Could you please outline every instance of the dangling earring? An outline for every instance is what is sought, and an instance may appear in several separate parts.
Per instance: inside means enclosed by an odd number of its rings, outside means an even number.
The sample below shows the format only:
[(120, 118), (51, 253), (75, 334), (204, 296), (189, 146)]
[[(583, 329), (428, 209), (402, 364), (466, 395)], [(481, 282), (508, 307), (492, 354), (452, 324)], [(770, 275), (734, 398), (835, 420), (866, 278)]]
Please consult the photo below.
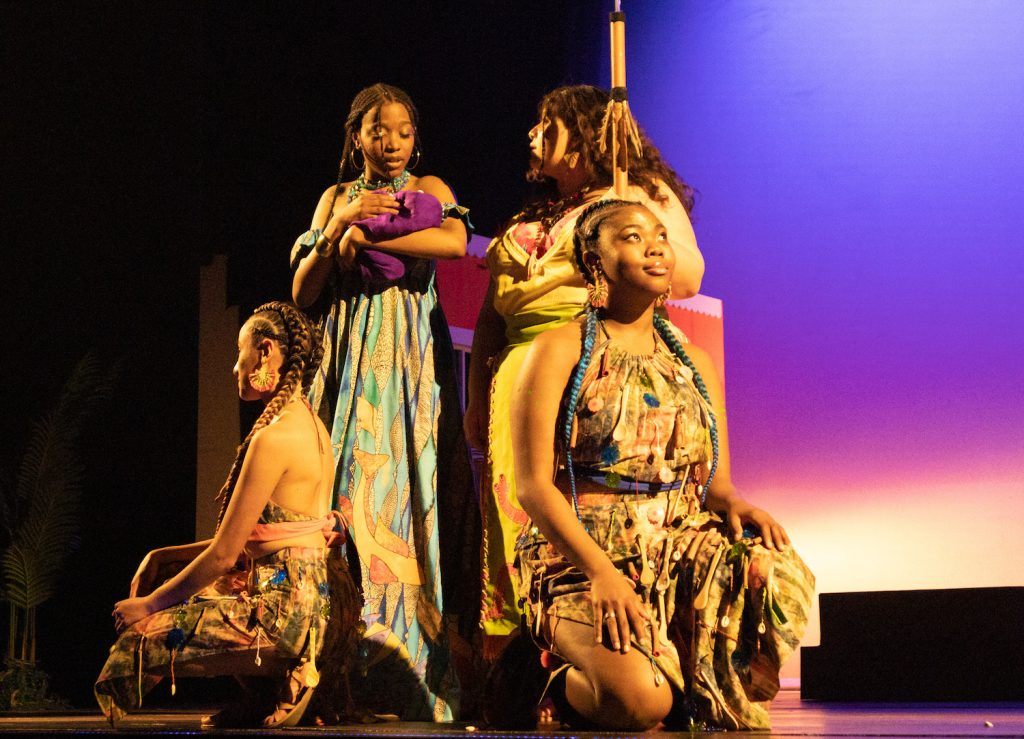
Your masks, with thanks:
[(608, 296), (607, 284), (605, 281), (602, 273), (596, 272), (594, 276), (594, 281), (586, 286), (588, 295), (587, 301), (592, 308), (597, 309), (606, 307)]
[(248, 379), (252, 388), (258, 392), (263, 393), (269, 392), (276, 387), (278, 380), (278, 373), (265, 365), (249, 374)]
[[(349, 160), (351, 165), (353, 169), (357, 171), (362, 170), (365, 166), (365, 156), (359, 147), (353, 147), (350, 151), (349, 156)], [(355, 153), (358, 149), (363, 156), (364, 160), (362, 164), (356, 164), (354, 157)]]
[(567, 163), (570, 169), (575, 169), (579, 160), (580, 155), (579, 152), (572, 152), (568, 157)]
[(661, 294), (656, 298), (655, 303), (655, 307), (661, 307), (671, 298), (672, 290), (671, 283), (668, 288)]
[(407, 164), (406, 170), (413, 170), (417, 167), (420, 162), (421, 156), (421, 150), (417, 142), (414, 152), (416, 156), (416, 161), (412, 164)]

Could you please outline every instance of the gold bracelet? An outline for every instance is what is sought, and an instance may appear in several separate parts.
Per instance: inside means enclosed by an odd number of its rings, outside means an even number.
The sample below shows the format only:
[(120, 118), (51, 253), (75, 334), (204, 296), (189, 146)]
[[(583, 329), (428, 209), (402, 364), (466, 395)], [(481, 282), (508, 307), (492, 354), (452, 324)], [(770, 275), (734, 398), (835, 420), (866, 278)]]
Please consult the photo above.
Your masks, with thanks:
[(313, 251), (319, 256), (325, 258), (330, 257), (334, 247), (333, 243), (329, 241), (323, 233), (321, 233), (314, 244)]

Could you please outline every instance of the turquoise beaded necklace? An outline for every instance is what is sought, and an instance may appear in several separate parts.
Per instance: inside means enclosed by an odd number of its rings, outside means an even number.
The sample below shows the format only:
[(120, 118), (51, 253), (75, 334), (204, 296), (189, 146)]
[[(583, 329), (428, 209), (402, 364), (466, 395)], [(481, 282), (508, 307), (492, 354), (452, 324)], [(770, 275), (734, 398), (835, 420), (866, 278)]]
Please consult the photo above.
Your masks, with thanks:
[(361, 174), (352, 184), (349, 188), (347, 195), (347, 202), (352, 202), (363, 190), (367, 191), (386, 190), (393, 193), (400, 191), (405, 187), (411, 176), (408, 170), (403, 170), (399, 175), (392, 179), (386, 179), (371, 181), (367, 181), (365, 174)]

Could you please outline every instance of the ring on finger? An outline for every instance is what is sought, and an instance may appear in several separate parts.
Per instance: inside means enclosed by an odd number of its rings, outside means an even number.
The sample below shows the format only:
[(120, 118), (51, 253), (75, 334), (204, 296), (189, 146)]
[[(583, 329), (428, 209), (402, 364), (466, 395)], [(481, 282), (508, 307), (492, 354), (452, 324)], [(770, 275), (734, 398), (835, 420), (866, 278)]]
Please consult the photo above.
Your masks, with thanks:
[(613, 612), (607, 612), (604, 616), (605, 621), (606, 620), (612, 620), (617, 618), (616, 614)]

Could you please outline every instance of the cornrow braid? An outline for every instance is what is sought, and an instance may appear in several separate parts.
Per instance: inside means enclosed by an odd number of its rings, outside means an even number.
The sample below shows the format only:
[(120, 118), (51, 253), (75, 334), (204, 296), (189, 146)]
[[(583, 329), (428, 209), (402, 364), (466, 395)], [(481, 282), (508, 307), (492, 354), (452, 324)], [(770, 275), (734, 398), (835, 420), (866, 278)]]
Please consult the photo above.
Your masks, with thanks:
[(274, 301), (258, 306), (250, 318), (252, 335), (271, 339), (281, 344), (284, 355), (280, 382), (275, 393), (238, 448), (227, 478), (217, 496), (222, 501), (216, 522), (219, 529), (226, 512), (244, 459), (252, 440), (257, 432), (269, 425), (296, 392), (308, 389), (323, 356), (323, 348), (318, 329), (306, 315), (289, 303)]
[(596, 336), (597, 318), (597, 311), (588, 306), (586, 310), (582, 336), (581, 352), (580, 359), (573, 370), (568, 387), (568, 395), (565, 419), (563, 427), (564, 443), (573, 507), (577, 518), (581, 521), (573, 462), (572, 432), (575, 420), (576, 408), (583, 379), (591, 361), (591, 357)]
[(612, 198), (596, 201), (585, 208), (577, 220), (573, 235), (573, 251), (572, 255), (575, 265), (588, 284), (593, 284), (595, 279), (594, 271), (584, 260), (584, 254), (589, 253), (597, 254), (597, 250), (601, 226), (606, 218), (614, 211), (624, 207), (642, 205), (638, 202)]
[(344, 177), (346, 162), (343, 158), (338, 170), (334, 194), (332, 199), (331, 206), (326, 213), (324, 223), (320, 230), (324, 231), (333, 214), (334, 208), (337, 202), (339, 195), (344, 188)]
[[(713, 406), (706, 386), (696, 367), (685, 351), (682, 344), (672, 329), (669, 321), (656, 312), (654, 316), (654, 325), (658, 333), (673, 352), (692, 373), (693, 384), (707, 404), (709, 411)], [(699, 491), (701, 498), (701, 506), (704, 506), (708, 490), (717, 469), (719, 453), (717, 423), (712, 411), (709, 420), (709, 434), (712, 445), (712, 459), (707, 478)]]

